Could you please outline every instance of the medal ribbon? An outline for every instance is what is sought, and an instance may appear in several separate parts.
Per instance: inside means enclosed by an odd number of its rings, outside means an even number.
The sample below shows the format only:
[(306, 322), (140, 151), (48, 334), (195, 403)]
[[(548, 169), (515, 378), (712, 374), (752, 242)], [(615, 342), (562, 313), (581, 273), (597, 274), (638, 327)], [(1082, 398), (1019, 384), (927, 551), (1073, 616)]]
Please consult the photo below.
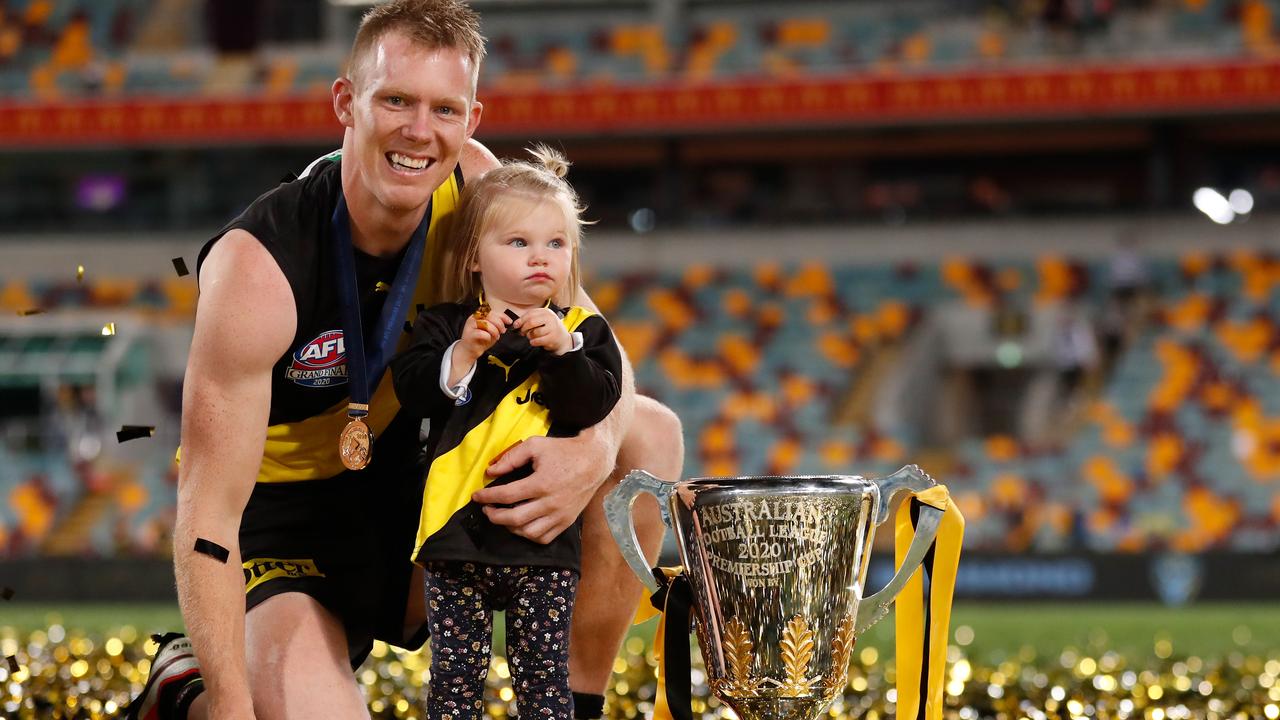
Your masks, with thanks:
[(335, 241), (334, 245), (338, 270), (338, 285), (350, 390), (349, 417), (360, 418), (367, 415), (369, 400), (382, 376), (402, 331), (402, 323), (410, 299), (416, 286), (432, 211), (429, 203), (422, 220), (413, 235), (381, 311), (374, 334), (367, 345), (363, 333), (349, 213), (344, 195), (340, 193), (332, 219)]

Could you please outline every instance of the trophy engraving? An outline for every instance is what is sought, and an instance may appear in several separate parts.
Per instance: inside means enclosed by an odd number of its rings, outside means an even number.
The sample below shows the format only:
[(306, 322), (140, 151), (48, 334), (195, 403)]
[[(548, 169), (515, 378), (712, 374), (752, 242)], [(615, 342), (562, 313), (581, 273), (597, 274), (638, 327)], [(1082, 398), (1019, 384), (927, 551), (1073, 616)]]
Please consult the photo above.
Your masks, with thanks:
[(782, 694), (788, 696), (802, 696), (810, 694), (814, 681), (807, 677), (810, 662), (814, 654), (814, 645), (813, 634), (804, 618), (796, 615), (787, 625), (782, 635), (780, 646), (786, 676), (780, 687)]
[(727, 691), (746, 696), (754, 694), (759, 688), (760, 682), (758, 678), (752, 676), (752, 667), (754, 663), (753, 644), (747, 632), (746, 626), (737, 618), (732, 618), (726, 625), (724, 642), (726, 658), (728, 665), (728, 680), (725, 685)]

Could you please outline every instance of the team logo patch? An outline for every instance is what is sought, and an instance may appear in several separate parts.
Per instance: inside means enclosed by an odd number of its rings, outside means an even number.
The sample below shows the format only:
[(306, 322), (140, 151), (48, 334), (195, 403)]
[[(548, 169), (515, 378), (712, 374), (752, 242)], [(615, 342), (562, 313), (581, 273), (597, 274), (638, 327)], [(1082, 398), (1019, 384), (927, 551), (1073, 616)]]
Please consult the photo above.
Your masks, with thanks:
[(293, 559), (255, 558), (243, 563), (243, 568), (247, 593), (259, 585), (277, 578), (325, 577), (324, 573), (320, 572), (313, 559)]
[(286, 377), (299, 385), (307, 387), (329, 387), (347, 383), (347, 366), (343, 330), (330, 330), (322, 333), (293, 353), (291, 366), (286, 370)]

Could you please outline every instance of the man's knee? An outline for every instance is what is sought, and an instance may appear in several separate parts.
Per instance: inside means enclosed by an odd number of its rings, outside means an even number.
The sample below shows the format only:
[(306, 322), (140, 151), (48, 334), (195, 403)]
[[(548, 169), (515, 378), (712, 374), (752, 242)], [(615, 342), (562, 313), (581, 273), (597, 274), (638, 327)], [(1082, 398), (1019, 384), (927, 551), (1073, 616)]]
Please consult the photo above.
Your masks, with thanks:
[[(618, 470), (622, 475), (637, 467), (648, 469), (658, 475), (678, 475), (683, 462), (683, 433), (681, 421), (671, 409), (651, 398), (637, 395), (632, 423), (620, 449)], [(664, 477), (669, 480), (678, 480), (680, 477)]]

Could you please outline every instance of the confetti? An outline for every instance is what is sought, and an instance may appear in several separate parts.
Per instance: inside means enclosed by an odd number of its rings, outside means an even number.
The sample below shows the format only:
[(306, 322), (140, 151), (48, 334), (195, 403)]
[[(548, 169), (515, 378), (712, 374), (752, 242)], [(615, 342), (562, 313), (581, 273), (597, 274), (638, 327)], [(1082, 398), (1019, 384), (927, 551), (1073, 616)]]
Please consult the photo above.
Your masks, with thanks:
[(6, 586), (0, 592), (0, 596), (6, 601), (10, 601), (14, 597), (15, 593), (14, 589), (10, 587)]
[(375, 285), (374, 290), (376, 292), (386, 292), (390, 289), (390, 285), (387, 283), (382, 281), (378, 281)]
[(155, 427), (151, 426), (125, 425), (116, 433), (117, 442), (121, 443), (140, 438), (150, 437), (154, 435)]
[(32, 308), (18, 311), (18, 315), (23, 317), (41, 314), (44, 313), (44, 310), (40, 308)]
[(172, 263), (178, 277), (184, 277), (190, 274), (183, 257), (172, 258)]
[(504, 314), (513, 321), (519, 320), (520, 316), (515, 313), (509, 308), (504, 310)]
[(116, 332), (115, 322), (109, 322), (104, 325), (101, 331), (101, 336), (114, 336)]
[(76, 276), (77, 282), (82, 282), (85, 274), (85, 269), (83, 265), (77, 265)]
[(197, 538), (194, 545), (194, 551), (205, 555), (225, 564), (229, 557), (229, 551), (224, 547), (214, 542), (201, 538)]
[(20, 670), (20, 666), (15, 656), (6, 656), (6, 658), (9, 668), (11, 674), (17, 674)]
[(405, 333), (411, 333), (412, 329), (412, 323), (406, 320), (403, 325), (403, 329)]

